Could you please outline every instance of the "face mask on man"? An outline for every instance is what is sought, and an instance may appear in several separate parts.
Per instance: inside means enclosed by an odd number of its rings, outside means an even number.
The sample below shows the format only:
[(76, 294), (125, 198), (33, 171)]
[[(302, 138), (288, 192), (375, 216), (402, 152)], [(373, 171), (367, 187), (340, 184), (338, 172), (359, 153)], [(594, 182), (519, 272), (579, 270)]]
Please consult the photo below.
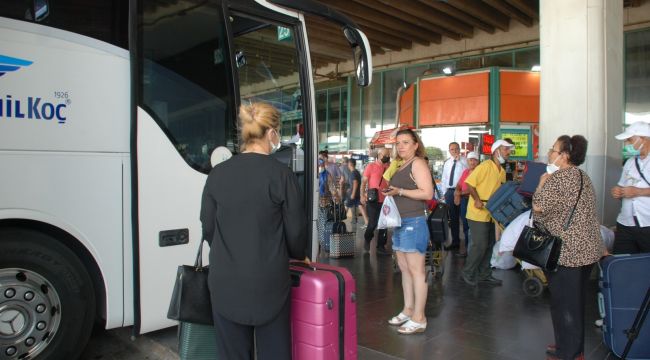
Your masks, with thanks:
[(281, 145), (280, 139), (279, 135), (276, 130), (272, 130), (276, 132), (276, 135), (278, 135), (278, 143), (276, 144), (274, 144), (272, 140), (268, 141), (270, 142), (271, 150), (271, 154), (276, 152), (276, 151), (280, 149)]
[(638, 156), (640, 155), (640, 151), (643, 147), (644, 144), (642, 143), (639, 147), (639, 149), (634, 148), (634, 144), (635, 144), (640, 140), (638, 137), (637, 139), (634, 143), (626, 144), (624, 147), (624, 151), (632, 156)]
[(559, 156), (552, 162), (554, 163), (547, 164), (547, 166), (546, 170), (548, 174), (552, 174), (557, 171), (559, 170), (559, 166), (555, 164), (555, 163), (559, 157)]
[(389, 162), (390, 161), (390, 157), (389, 156), (385, 156), (381, 158), (381, 162), (385, 164)]
[(500, 164), (504, 164), (506, 162), (505, 158), (503, 158), (499, 150), (497, 150), (497, 159)]

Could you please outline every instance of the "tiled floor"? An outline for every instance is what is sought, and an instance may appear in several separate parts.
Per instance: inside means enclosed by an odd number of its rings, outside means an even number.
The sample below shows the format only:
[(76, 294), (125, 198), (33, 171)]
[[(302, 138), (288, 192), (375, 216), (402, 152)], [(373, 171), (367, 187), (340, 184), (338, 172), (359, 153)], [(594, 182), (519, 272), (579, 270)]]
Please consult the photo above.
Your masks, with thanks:
[[(480, 286), (471, 288), (460, 279), (459, 275), (465, 259), (447, 255), (443, 279), (434, 280), (429, 287), (426, 311), (428, 326), (425, 333), (414, 335), (400, 335), (396, 328), (387, 324), (387, 320), (402, 309), (402, 296), (400, 274), (393, 272), (391, 256), (376, 256), (373, 243), (371, 254), (363, 254), (363, 237), (360, 228), (357, 235), (357, 257), (333, 260), (321, 257), (319, 261), (349, 268), (356, 280), (357, 297), (359, 360), (407, 359), (482, 359), (545, 359), (545, 346), (554, 342), (548, 302), (548, 290), (537, 298), (526, 297), (522, 290), (523, 274), (518, 270), (494, 270), (494, 276), (503, 279), (503, 287)], [(586, 309), (585, 355), (587, 359), (616, 359), (602, 343), (601, 331), (593, 325), (598, 316), (596, 295), (598, 282), (594, 280), (589, 283), (588, 303)]]

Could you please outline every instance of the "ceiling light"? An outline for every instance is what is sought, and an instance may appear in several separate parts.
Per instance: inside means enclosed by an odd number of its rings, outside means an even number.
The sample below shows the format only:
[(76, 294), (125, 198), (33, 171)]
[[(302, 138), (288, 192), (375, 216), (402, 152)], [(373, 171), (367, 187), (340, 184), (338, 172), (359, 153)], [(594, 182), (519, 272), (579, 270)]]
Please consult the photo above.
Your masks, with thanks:
[(453, 75), (453, 71), (452, 67), (448, 66), (442, 69), (442, 72), (446, 75)]

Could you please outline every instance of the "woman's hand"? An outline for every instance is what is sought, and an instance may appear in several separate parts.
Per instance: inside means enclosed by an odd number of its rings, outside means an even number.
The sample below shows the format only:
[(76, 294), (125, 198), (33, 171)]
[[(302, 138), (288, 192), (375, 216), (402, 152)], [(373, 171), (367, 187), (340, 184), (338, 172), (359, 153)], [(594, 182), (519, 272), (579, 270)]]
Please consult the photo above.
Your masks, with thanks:
[(386, 196), (398, 196), (399, 194), (400, 189), (396, 187), (390, 186), (389, 187), (383, 190), (382, 193)]

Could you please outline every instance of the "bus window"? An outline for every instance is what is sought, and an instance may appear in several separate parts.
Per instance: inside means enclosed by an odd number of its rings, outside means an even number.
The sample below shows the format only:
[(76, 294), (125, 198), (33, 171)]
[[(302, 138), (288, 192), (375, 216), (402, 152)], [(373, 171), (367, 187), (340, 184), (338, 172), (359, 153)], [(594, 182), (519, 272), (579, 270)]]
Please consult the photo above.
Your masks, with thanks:
[(91, 2), (84, 0), (58, 0), (54, 1), (44, 0), (3, 0), (0, 9), (0, 17), (6, 17), (18, 20), (33, 22), (83, 35), (115, 45), (125, 49), (128, 48), (128, 18), (129, 4), (128, 0), (95, 0)]
[(281, 138), (284, 146), (274, 156), (291, 167), (300, 178), (304, 170), (303, 139), (297, 133), (298, 125), (303, 123), (303, 99), (300, 78), (300, 60), (296, 45), (296, 35), (293, 28), (289, 26), (270, 23), (266, 21), (232, 14), (231, 23), (233, 35), (233, 47), (237, 64), (239, 90), (241, 103), (260, 101), (268, 102), (276, 107), (281, 113)]
[(143, 3), (142, 52), (139, 105), (149, 112), (173, 143), (180, 154), (191, 167), (208, 174), (210, 168), (210, 155), (217, 146), (224, 146), (236, 153), (236, 131), (234, 127), (234, 117), (231, 113), (231, 97), (228, 88), (231, 77), (222, 13), (220, 7), (206, 2), (195, 4), (191, 3), (175, 6), (162, 6), (159, 1), (148, 0)]

